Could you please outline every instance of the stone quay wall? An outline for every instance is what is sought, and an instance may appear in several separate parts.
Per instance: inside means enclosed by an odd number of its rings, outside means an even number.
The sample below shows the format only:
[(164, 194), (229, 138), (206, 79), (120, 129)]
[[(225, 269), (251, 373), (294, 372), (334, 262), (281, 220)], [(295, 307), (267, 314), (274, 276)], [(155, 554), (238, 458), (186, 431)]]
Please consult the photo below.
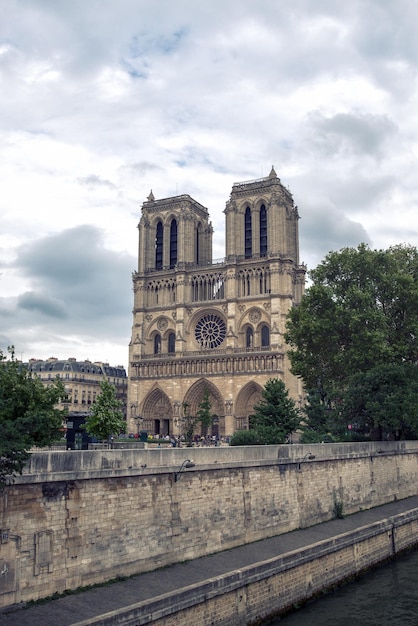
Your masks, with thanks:
[[(376, 443), (198, 448), (88, 451), (40, 452), (32, 454), (24, 473), (5, 489), (0, 501), (0, 606), (7, 606), (141, 572), (153, 570), (173, 563), (191, 559), (319, 523), (334, 518), (336, 503), (348, 514), (417, 494), (418, 442), (380, 442)], [(195, 465), (178, 473), (185, 459), (193, 459)]]
[(418, 544), (418, 507), (411, 510), (363, 527), (314, 544), (226, 574), (212, 578), (173, 592), (114, 611), (102, 614), (92, 619), (77, 622), (72, 626), (141, 626), (145, 624), (155, 626), (204, 626), (208, 624), (215, 626), (237, 626), (254, 625), (277, 616), (341, 582), (347, 580), (413, 546)]

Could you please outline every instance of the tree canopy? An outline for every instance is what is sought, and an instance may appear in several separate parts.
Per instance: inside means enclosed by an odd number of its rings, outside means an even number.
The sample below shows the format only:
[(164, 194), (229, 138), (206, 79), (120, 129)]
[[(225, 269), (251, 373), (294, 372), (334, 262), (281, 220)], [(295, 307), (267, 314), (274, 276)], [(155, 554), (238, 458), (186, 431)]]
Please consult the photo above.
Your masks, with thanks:
[(293, 399), (289, 397), (288, 391), (283, 381), (277, 378), (268, 380), (262, 392), (262, 398), (253, 408), (254, 412), (249, 419), (249, 431), (239, 431), (231, 438), (231, 445), (277, 444), (285, 443), (289, 435), (299, 427), (300, 421), (300, 415)]
[[(285, 338), (290, 347), (289, 356), (293, 373), (301, 377), (307, 390), (318, 390), (323, 402), (332, 402), (335, 409), (339, 405), (339, 415), (345, 420), (354, 417), (353, 406), (360, 406), (359, 398), (354, 402), (354, 384), (359, 390), (359, 381), (364, 379), (362, 375), (367, 374), (369, 381), (380, 377), (406, 380), (401, 371), (404, 367), (416, 368), (418, 363), (418, 249), (407, 245), (394, 246), (385, 250), (373, 250), (362, 243), (357, 249), (347, 247), (339, 252), (330, 252), (319, 266), (309, 273), (312, 283), (304, 295), (300, 304), (289, 312)], [(376, 401), (373, 406), (373, 424), (378, 419), (381, 425), (390, 426), (388, 402), (381, 403), (378, 411)], [(379, 394), (373, 385), (368, 385), (367, 394), (373, 393), (376, 399)], [(389, 365), (398, 367), (385, 372), (382, 368)], [(385, 418), (381, 409), (385, 406)]]
[(389, 364), (373, 368), (364, 374), (360, 373), (353, 376), (345, 394), (343, 410), (346, 422), (355, 427), (356, 430), (374, 432), (376, 438), (380, 439), (383, 432), (393, 433), (398, 438), (410, 439), (418, 436), (418, 366), (409, 364)]
[(60, 438), (60, 430), (63, 426), (63, 411), (54, 407), (65, 394), (65, 390), (63, 385), (58, 379), (45, 386), (38, 377), (34, 376), (20, 363), (15, 358), (13, 347), (9, 349), (9, 359), (0, 349), (0, 485), (6, 484), (8, 479), (17, 473), (21, 473), (33, 446), (47, 446)]
[(100, 393), (92, 407), (90, 413), (85, 422), (85, 427), (88, 433), (104, 441), (108, 441), (113, 435), (117, 435), (125, 430), (126, 424), (122, 410), (122, 404), (116, 397), (115, 387), (107, 380), (103, 380), (100, 384)]

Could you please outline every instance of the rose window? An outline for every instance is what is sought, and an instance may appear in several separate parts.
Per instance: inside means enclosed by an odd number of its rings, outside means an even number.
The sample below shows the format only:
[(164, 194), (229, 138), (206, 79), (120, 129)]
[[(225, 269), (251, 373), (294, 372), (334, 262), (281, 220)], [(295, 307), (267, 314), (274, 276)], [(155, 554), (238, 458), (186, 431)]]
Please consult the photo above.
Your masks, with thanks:
[(226, 336), (226, 325), (222, 318), (215, 314), (207, 314), (201, 318), (197, 324), (195, 330), (195, 338), (202, 348), (209, 349), (215, 348), (221, 345)]

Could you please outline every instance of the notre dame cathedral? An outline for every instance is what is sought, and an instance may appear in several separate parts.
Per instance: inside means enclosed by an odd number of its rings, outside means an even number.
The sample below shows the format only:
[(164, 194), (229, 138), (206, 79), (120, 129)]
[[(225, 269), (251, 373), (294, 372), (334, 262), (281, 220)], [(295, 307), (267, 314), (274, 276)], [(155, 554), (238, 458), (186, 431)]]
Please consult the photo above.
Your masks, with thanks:
[(299, 216), (291, 194), (282, 184), (273, 167), (269, 176), (256, 180), (234, 183), (224, 211), (226, 218), (226, 254), (223, 262), (212, 262), (212, 227), (207, 209), (187, 194), (156, 200), (152, 192), (143, 204), (139, 227), (138, 269), (133, 275), (134, 302), (132, 336), (129, 349), (128, 432), (146, 430), (151, 434), (180, 436), (184, 422), (184, 406), (188, 406), (191, 415), (195, 414), (207, 388), (214, 421), (207, 435), (230, 436), (237, 430), (248, 428), (248, 418), (266, 382), (272, 378), (282, 378), (296, 403), (302, 400), (300, 381), (290, 373), (284, 338), (286, 315), (290, 308), (300, 302), (304, 289), (306, 267), (299, 262), (298, 222)]

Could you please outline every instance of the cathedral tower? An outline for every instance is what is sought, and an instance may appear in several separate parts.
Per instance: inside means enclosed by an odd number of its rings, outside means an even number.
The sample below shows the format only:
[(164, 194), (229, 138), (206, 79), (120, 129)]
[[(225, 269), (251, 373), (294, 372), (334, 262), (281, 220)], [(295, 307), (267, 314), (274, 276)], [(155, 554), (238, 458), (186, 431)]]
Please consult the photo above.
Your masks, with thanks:
[(212, 263), (212, 229), (207, 209), (187, 195), (157, 200), (151, 194), (143, 205), (139, 227), (138, 271), (133, 274), (134, 300), (132, 337), (129, 349), (128, 425), (130, 433), (142, 429), (150, 433), (180, 435), (184, 424), (183, 408), (186, 402), (191, 414), (195, 414), (207, 388), (215, 420), (209, 433), (227, 437), (239, 429), (248, 428), (248, 418), (266, 382), (272, 377), (282, 378), (296, 402), (301, 399), (300, 382), (290, 374), (283, 337), (287, 311), (301, 300), (304, 288), (306, 267), (299, 265), (298, 212), (290, 192), (282, 185), (273, 167), (268, 177), (234, 184), (225, 208), (226, 224), (226, 253), (224, 262)]

